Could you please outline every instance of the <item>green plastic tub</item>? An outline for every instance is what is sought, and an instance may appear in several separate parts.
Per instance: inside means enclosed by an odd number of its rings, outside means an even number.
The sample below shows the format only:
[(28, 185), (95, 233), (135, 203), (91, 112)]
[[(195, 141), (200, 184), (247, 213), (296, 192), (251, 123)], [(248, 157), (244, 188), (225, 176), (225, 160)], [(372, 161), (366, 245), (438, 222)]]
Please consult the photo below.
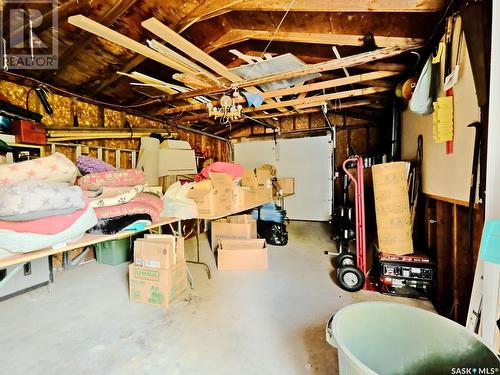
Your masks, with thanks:
[(103, 242), (95, 244), (96, 259), (98, 263), (106, 264), (111, 265), (116, 265), (130, 261), (132, 256), (131, 245), (131, 237)]
[(339, 360), (339, 371), (341, 375), (375, 374), (388, 375), (399, 374), (403, 375), (464, 374), (478, 375), (483, 374), (500, 374), (500, 363), (495, 353), (482, 342), (481, 338), (460, 325), (435, 313), (396, 303), (374, 302), (355, 303), (342, 309), (334, 315), (327, 325), (326, 340), (337, 349)]

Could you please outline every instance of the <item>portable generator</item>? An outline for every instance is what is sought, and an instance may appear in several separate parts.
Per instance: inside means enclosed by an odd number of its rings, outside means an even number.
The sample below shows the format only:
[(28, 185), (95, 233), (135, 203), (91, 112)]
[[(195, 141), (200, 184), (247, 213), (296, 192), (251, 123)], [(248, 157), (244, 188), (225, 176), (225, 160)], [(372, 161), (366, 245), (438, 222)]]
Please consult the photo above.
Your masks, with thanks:
[(379, 253), (378, 261), (379, 281), (379, 288), (381, 293), (418, 298), (428, 298), (434, 284), (435, 274), (435, 266), (426, 255), (418, 254), (404, 255), (402, 256), (389, 254)]

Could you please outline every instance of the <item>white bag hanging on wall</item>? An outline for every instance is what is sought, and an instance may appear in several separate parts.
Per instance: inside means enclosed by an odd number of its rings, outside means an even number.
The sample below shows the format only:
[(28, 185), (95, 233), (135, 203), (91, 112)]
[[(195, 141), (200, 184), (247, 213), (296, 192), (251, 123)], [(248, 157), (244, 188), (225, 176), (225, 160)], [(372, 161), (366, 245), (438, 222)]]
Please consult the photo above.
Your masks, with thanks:
[(432, 56), (429, 57), (420, 75), (411, 99), (409, 103), (409, 107), (412, 112), (422, 115), (426, 115), (433, 112), (432, 78)]

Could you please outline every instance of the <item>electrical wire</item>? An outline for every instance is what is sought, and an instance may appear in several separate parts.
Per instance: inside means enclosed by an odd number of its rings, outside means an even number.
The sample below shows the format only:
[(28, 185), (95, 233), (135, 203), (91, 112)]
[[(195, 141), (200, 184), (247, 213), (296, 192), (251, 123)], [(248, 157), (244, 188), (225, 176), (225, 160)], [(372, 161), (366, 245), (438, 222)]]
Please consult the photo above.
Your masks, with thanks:
[(123, 110), (130, 109), (138, 108), (150, 105), (156, 103), (162, 102), (162, 99), (155, 99), (144, 103), (133, 105), (128, 105), (128, 106), (110, 103), (86, 97), (86, 96), (75, 93), (65, 89), (59, 88), (41, 81), (37, 79), (31, 77), (25, 76), (9, 71), (0, 71), (0, 75), (1, 74), (7, 75), (22, 79), (26, 79), (33, 82), (37, 83), (39, 85), (47, 87), (51, 89), (55, 92), (62, 93), (69, 96), (79, 98), (83, 100), (92, 104), (104, 106)]
[[(260, 57), (263, 58), (269, 47), (274, 40), (275, 37), (281, 26), (294, 4), (295, 4), (296, 0), (292, 0), (287, 9), (285, 13), (281, 19), (273, 34), (271, 38), (264, 49)], [(249, 72), (247, 72), (247, 73), (243, 79), (244, 80), (252, 73), (257, 63), (254, 63), (254, 64)]]

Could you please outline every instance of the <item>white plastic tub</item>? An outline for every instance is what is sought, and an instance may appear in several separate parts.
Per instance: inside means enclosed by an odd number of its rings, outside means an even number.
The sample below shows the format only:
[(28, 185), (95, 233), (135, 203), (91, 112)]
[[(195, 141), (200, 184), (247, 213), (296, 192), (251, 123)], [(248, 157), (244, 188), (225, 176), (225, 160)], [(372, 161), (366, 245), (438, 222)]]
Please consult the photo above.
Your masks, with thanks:
[(428, 311), (396, 303), (376, 302), (364, 302), (351, 305), (342, 309), (331, 318), (327, 326), (327, 341), (338, 349), (339, 371), (341, 375), (373, 374), (389, 375), (396, 374), (459, 374), (468, 373), (476, 375), (481, 374), (500, 374), (500, 362), (495, 353), (482, 343), (479, 337), (455, 322)]

